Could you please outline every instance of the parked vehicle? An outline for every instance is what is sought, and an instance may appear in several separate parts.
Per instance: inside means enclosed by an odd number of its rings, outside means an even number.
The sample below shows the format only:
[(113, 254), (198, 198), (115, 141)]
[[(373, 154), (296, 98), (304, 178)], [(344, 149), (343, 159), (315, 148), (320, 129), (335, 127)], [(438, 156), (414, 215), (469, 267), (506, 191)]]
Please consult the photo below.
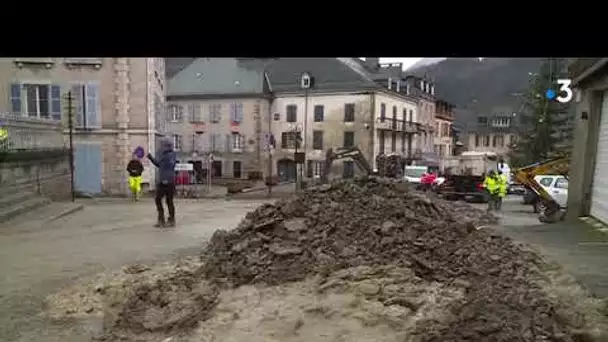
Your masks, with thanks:
[[(550, 194), (560, 207), (564, 208), (567, 206), (568, 186), (568, 179), (562, 175), (538, 175), (533, 178), (539, 185), (543, 187), (546, 192)], [(543, 201), (540, 201), (538, 195), (532, 191), (531, 192), (529, 204), (533, 206), (535, 213), (539, 213), (543, 208)]]

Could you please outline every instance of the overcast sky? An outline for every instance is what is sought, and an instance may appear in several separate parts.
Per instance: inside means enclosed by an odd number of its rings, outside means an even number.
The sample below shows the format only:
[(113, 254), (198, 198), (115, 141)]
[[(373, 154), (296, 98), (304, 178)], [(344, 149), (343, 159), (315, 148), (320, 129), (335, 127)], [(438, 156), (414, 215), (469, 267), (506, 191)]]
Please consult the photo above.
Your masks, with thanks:
[(424, 58), (385, 58), (381, 57), (380, 60), (381, 63), (403, 63), (403, 69), (406, 69), (415, 63), (423, 59)]

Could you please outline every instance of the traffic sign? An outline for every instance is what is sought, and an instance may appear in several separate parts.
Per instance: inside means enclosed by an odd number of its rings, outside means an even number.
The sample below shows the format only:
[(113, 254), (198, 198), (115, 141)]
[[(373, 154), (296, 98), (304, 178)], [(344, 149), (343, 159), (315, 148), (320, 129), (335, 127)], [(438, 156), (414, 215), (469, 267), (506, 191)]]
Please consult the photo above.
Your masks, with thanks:
[(193, 164), (189, 163), (180, 163), (175, 165), (175, 171), (193, 171)]

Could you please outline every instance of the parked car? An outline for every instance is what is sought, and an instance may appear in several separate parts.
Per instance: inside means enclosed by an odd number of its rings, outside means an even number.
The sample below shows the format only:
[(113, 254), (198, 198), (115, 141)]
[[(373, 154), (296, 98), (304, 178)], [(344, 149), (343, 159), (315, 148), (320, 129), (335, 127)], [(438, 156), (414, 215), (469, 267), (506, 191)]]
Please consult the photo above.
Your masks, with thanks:
[[(568, 190), (568, 179), (562, 175), (538, 175), (533, 178), (546, 191), (551, 195), (554, 200), (558, 203), (560, 207), (564, 208), (567, 206)], [(538, 213), (543, 201), (539, 201), (539, 196), (534, 191), (527, 189), (524, 198), (524, 204), (532, 205), (535, 213)]]

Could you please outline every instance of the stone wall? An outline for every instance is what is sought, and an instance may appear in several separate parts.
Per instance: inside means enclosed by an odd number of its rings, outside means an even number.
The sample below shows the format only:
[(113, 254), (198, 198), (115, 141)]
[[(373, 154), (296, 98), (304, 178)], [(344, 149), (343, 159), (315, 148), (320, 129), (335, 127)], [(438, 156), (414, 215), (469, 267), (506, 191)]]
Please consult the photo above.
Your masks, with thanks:
[(4, 162), (0, 163), (0, 196), (7, 196), (14, 193), (23, 192), (33, 192), (50, 198), (53, 200), (66, 200), (71, 198), (71, 188), (70, 179), (69, 160), (69, 156), (51, 158), (27, 161), (11, 162)]

